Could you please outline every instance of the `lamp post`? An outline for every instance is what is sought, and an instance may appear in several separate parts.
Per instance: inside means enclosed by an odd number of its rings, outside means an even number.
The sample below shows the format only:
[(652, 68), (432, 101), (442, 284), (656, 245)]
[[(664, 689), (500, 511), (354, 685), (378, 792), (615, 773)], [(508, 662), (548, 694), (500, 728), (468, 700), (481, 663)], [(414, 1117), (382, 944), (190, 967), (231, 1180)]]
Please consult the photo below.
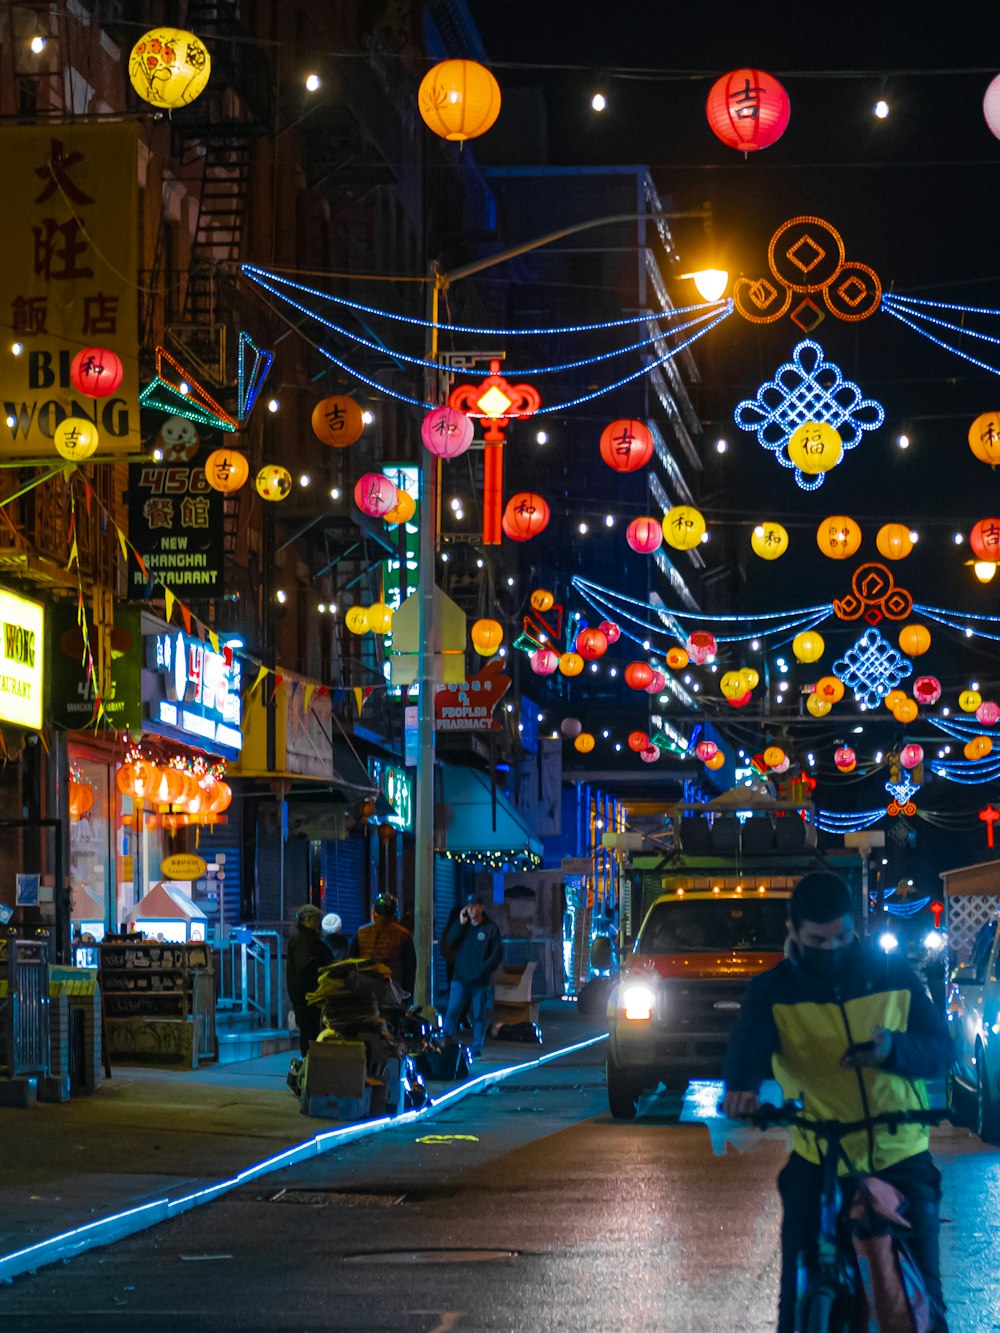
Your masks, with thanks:
[[(414, 1002), (422, 1011), (433, 1008), (432, 960), (434, 919), (434, 781), (435, 749), (434, 712), (436, 625), (435, 608), (438, 488), (440, 461), (425, 448), (421, 457), (419, 551), (417, 587), (419, 612), (418, 693), (418, 741), (415, 830), (414, 928), (417, 963)], [(427, 328), (425, 340), (425, 400), (436, 404), (440, 396), (440, 372), (437, 365), (440, 294), (456, 281), (472, 276), (578, 232), (605, 225), (629, 221), (704, 218), (711, 215), (706, 208), (684, 212), (632, 212), (604, 216), (569, 225), (446, 272), (431, 262), (427, 278)]]

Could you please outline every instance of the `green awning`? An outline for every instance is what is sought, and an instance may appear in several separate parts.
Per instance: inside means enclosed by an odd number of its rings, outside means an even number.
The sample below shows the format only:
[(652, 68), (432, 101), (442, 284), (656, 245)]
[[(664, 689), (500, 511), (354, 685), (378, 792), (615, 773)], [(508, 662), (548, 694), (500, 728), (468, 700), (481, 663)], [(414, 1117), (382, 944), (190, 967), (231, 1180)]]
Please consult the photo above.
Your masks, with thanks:
[(439, 802), (436, 820), (436, 851), (472, 860), (477, 852), (492, 860), (500, 856), (541, 859), (543, 845), (531, 832), (523, 818), (499, 787), (494, 794), (489, 776), (477, 770), (445, 763), (439, 767)]

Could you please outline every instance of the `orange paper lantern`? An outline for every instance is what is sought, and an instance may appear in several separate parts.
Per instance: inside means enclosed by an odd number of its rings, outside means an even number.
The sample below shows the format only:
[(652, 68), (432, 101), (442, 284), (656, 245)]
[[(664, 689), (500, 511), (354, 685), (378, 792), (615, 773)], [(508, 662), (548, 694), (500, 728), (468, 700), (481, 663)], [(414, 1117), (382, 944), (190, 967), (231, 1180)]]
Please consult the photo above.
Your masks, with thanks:
[(894, 560), (906, 558), (912, 551), (913, 545), (909, 527), (900, 523), (889, 523), (882, 526), (879, 530), (876, 537), (876, 545), (879, 552), (884, 558)]
[(478, 62), (464, 59), (449, 59), (436, 64), (422, 79), (418, 92), (419, 112), (426, 125), (436, 134), (447, 141), (460, 142), (480, 136), (490, 129), (498, 117), (501, 104), (500, 87), (492, 73)]
[(311, 416), (311, 423), (314, 434), (326, 445), (337, 448), (349, 447), (360, 438), (364, 430), (362, 410), (355, 400), (347, 396), (334, 395), (323, 399), (314, 406)]
[(910, 657), (922, 655), (929, 649), (931, 642), (931, 636), (929, 631), (924, 625), (913, 623), (905, 626), (899, 631), (898, 640), (899, 646), (902, 652)]
[(470, 634), (474, 648), (479, 655), (487, 657), (494, 655), (503, 641), (503, 629), (500, 623), (493, 619), (483, 618), (478, 620), (473, 624)]
[(823, 521), (817, 528), (817, 543), (822, 553), (832, 559), (847, 559), (854, 555), (860, 547), (862, 533), (859, 525), (850, 517), (843, 515), (832, 515)]
[(224, 448), (211, 452), (205, 461), (205, 478), (210, 488), (223, 493), (231, 493), (241, 488), (249, 478), (249, 463), (245, 455), (236, 449)]

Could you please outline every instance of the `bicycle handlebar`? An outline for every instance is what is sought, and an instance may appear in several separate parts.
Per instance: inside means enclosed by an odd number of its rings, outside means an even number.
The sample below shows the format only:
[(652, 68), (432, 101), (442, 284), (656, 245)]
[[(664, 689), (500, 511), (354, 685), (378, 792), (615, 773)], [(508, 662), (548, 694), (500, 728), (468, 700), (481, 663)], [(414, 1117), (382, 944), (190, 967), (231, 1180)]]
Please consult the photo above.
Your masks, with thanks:
[(787, 1102), (777, 1107), (763, 1104), (754, 1112), (739, 1118), (746, 1120), (758, 1128), (765, 1129), (774, 1126), (794, 1126), (811, 1132), (830, 1141), (837, 1141), (852, 1133), (878, 1126), (885, 1126), (894, 1130), (905, 1124), (937, 1125), (950, 1117), (947, 1110), (918, 1109), (888, 1112), (851, 1122), (811, 1119), (802, 1114), (802, 1107), (796, 1102)]

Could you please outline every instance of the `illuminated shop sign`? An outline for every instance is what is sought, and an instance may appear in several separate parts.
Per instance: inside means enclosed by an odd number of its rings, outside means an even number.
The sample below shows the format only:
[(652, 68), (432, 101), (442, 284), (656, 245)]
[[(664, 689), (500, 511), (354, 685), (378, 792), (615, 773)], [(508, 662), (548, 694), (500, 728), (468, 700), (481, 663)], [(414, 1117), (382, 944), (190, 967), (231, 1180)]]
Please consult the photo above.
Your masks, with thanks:
[(227, 758), (237, 758), (243, 745), (242, 720), (241, 664), (230, 647), (215, 653), (212, 646), (182, 632), (169, 631), (146, 637), (146, 666), (153, 675), (152, 690), (148, 697), (148, 730), (189, 742)]
[[(368, 761), (368, 772), (393, 809), (393, 813), (385, 816), (384, 821), (402, 830), (413, 830), (413, 778), (402, 766), (386, 764), (382, 759), (369, 756)], [(379, 817), (373, 816), (371, 822), (377, 823), (382, 822)]]
[(43, 669), (44, 609), (41, 605), (0, 589), (0, 720), (29, 729), (41, 729), (43, 717)]

